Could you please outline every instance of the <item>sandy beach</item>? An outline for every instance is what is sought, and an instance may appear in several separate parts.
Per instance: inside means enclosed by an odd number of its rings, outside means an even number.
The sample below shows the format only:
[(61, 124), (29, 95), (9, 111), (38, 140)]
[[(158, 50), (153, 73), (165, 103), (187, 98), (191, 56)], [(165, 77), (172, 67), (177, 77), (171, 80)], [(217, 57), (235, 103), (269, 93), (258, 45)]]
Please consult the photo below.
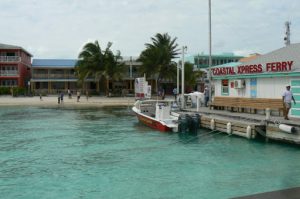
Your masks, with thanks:
[(79, 102), (77, 102), (77, 98), (73, 96), (70, 100), (67, 95), (64, 98), (63, 103), (58, 104), (58, 97), (56, 96), (43, 96), (41, 100), (39, 96), (29, 97), (18, 97), (4, 96), (0, 96), (0, 106), (57, 106), (59, 105), (77, 107), (86, 107), (91, 106), (95, 107), (114, 106), (131, 106), (135, 103), (135, 98), (133, 97), (98, 97), (94, 96), (90, 97), (87, 100), (85, 96), (81, 97)]

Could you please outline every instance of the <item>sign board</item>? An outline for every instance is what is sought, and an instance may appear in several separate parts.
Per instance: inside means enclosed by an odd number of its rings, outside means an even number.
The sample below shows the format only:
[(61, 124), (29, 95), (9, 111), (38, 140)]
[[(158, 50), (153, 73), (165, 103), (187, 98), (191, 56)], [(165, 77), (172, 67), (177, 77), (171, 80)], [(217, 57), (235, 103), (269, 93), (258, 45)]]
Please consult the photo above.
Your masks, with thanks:
[(255, 78), (251, 78), (250, 81), (250, 92), (251, 98), (256, 98), (257, 96), (257, 79)]
[(136, 78), (135, 81), (135, 98), (138, 99), (147, 99), (151, 98), (151, 86), (148, 85), (148, 83), (144, 77), (140, 78)]
[(218, 67), (212, 68), (212, 73), (214, 76), (231, 75), (251, 74), (269, 72), (287, 72), (292, 71), (292, 69), (294, 61), (282, 61), (280, 62), (271, 62), (263, 64), (262, 64), (240, 65), (235, 67)]

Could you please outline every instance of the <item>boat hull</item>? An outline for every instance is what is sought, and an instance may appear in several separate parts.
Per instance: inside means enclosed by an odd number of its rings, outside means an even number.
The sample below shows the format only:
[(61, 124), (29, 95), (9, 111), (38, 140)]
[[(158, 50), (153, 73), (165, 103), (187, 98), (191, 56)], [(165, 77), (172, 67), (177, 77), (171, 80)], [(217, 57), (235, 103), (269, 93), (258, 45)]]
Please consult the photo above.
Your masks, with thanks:
[(155, 120), (148, 117), (146, 117), (140, 114), (136, 113), (139, 121), (146, 125), (150, 127), (158, 130), (164, 132), (170, 131), (173, 130), (160, 122)]

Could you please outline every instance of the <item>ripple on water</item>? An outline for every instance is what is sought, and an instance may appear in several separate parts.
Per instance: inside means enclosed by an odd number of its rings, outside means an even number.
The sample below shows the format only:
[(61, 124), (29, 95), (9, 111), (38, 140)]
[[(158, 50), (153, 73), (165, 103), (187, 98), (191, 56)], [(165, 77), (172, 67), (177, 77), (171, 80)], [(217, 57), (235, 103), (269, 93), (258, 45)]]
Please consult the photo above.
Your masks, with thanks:
[(135, 117), (128, 109), (108, 108), (99, 109), (45, 108), (23, 107), (9, 108), (1, 107), (0, 112), (0, 192), (7, 198), (104, 198), (108, 199), (127, 198), (226, 198), (254, 193), (298, 186), (300, 185), (300, 153), (298, 148), (290, 145), (271, 143), (266, 143), (220, 134), (208, 134), (206, 130), (202, 130), (197, 137), (168, 133), (160, 133), (138, 123)]

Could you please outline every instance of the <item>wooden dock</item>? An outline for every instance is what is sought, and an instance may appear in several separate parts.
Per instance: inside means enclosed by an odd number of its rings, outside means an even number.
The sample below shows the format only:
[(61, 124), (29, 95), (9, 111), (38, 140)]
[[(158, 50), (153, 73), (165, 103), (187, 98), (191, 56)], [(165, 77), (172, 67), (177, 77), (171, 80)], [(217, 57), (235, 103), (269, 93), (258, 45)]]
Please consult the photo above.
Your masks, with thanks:
[[(223, 110), (211, 110), (206, 107), (201, 107), (198, 112), (195, 108), (187, 108), (180, 111), (177, 113), (184, 114), (190, 114), (188, 115), (199, 114), (200, 116), (200, 127), (207, 128), (213, 130), (218, 130), (218, 131), (239, 136), (244, 137), (248, 139), (255, 139), (259, 135), (265, 137), (266, 140), (274, 140), (293, 143), (300, 144), (300, 119), (284, 120), (282, 116), (272, 116), (268, 119), (266, 119), (266, 116), (262, 114), (246, 113), (234, 112)], [(294, 131), (293, 133), (288, 133), (280, 129), (278, 125), (284, 124), (293, 127)]]
[(234, 198), (232, 199), (299, 199), (300, 193), (300, 187), (295, 187), (297, 188), (292, 188), (281, 190), (276, 191), (268, 192), (257, 194), (246, 196)]

